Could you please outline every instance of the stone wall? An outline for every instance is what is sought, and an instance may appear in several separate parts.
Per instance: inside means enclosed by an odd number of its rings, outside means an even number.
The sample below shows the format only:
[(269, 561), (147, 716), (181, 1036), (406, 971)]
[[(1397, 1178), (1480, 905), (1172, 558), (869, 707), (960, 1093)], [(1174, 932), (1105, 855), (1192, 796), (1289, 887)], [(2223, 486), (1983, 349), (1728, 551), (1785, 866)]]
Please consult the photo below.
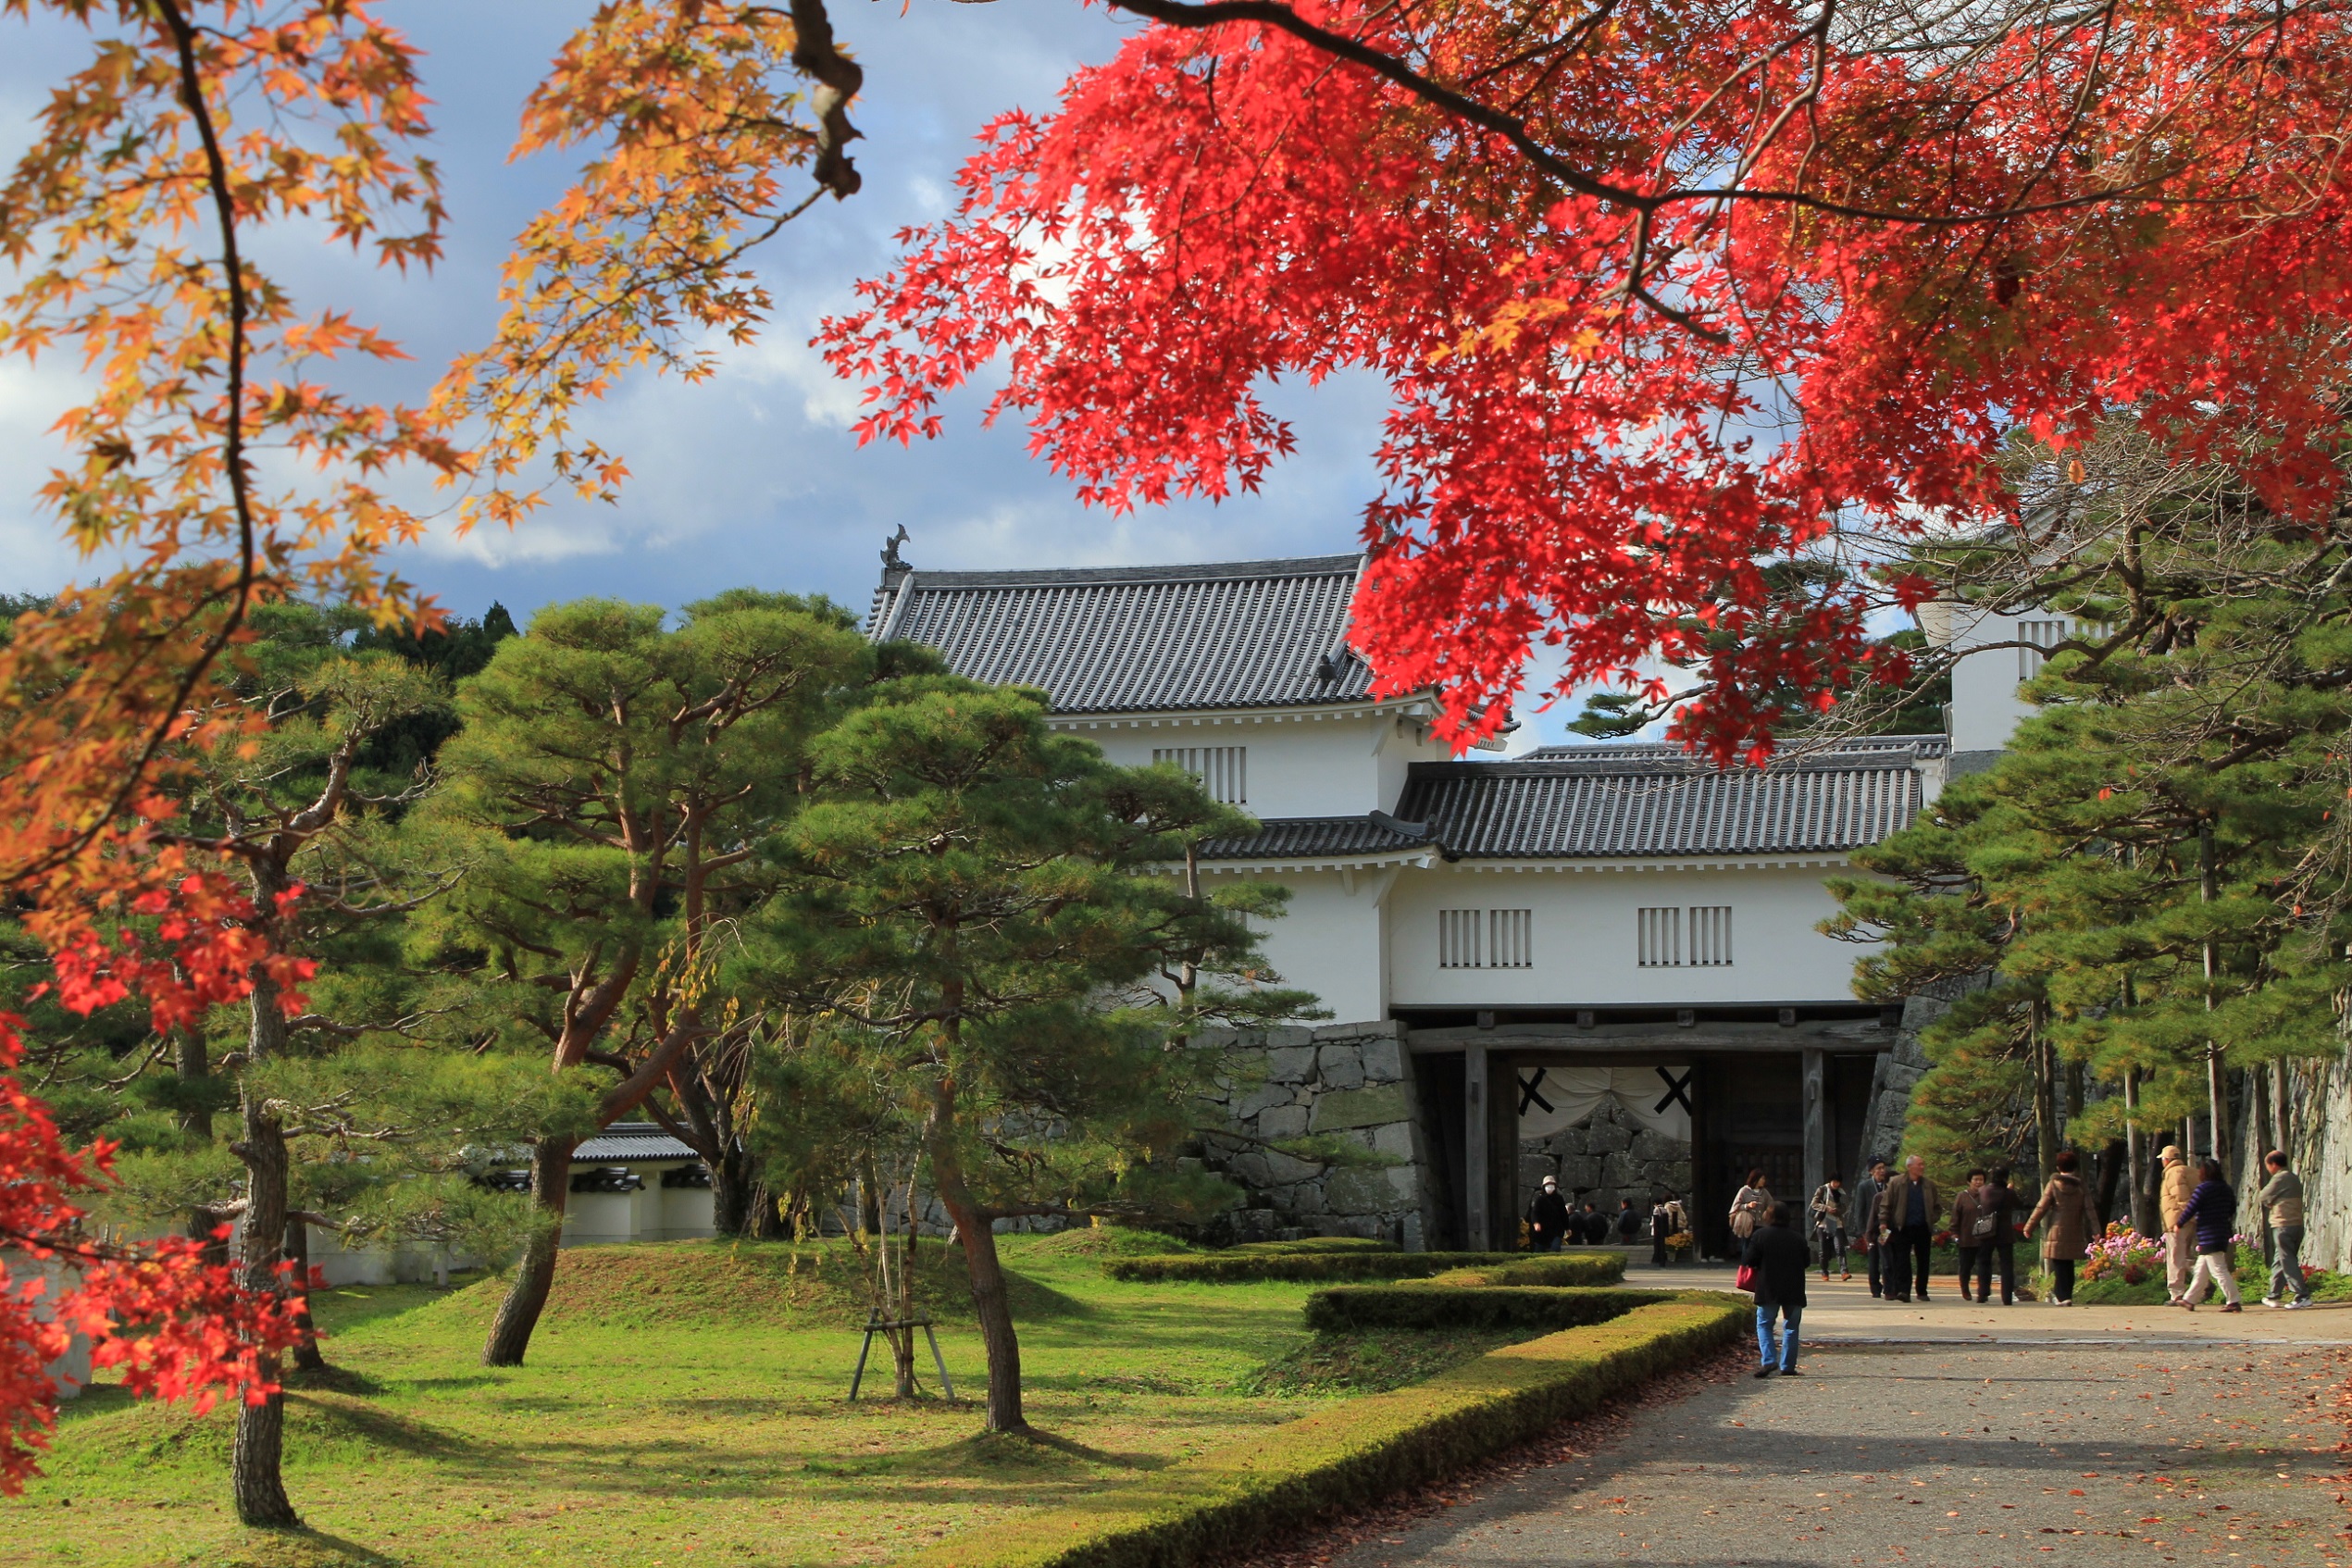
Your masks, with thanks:
[(1950, 1001), (1923, 994), (1907, 999), (1893, 1049), (1878, 1056), (1859, 1149), (1829, 1151), (1831, 1167), (1847, 1173), (1849, 1189), (1867, 1172), (1872, 1158), (1898, 1159), (1912, 1091), (1930, 1065), (1921, 1042), (1921, 1033), (1951, 1008)]
[(1504, 1216), (1500, 1241), (1508, 1246), (1515, 1241), (1517, 1223), (1546, 1176), (1557, 1176), (1563, 1195), (1578, 1208), (1589, 1201), (1613, 1223), (1622, 1200), (1631, 1199), (1643, 1222), (1641, 1235), (1647, 1238), (1649, 1212), (1662, 1191), (1672, 1191), (1687, 1201), (1693, 1190), (1690, 1143), (1647, 1127), (1612, 1101), (1599, 1106), (1587, 1121), (1538, 1139), (1520, 1139), (1518, 1182), (1523, 1213)]
[[(1415, 1127), (1410, 1063), (1400, 1025), (1386, 1021), (1269, 1030), (1238, 1049), (1243, 1069), (1222, 1080), (1212, 1095), (1215, 1110), (1238, 1136), (1204, 1136), (1204, 1163), (1240, 1183), (1250, 1194), (1243, 1207), (1228, 1212), (1210, 1229), (1211, 1239), (1238, 1241), (1319, 1236), (1357, 1236), (1388, 1240), (1413, 1251), (1427, 1245), (1427, 1156)], [(1268, 1145), (1313, 1134), (1333, 1134), (1363, 1150), (1366, 1164), (1330, 1164), (1294, 1157)]]

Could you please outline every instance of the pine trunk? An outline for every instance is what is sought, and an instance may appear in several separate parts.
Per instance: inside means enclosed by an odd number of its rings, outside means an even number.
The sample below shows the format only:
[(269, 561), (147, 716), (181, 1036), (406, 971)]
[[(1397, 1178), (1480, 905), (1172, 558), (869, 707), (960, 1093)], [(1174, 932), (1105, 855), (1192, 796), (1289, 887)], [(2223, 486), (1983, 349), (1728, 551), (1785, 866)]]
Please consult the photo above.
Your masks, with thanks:
[(310, 1271), (306, 1220), (296, 1217), (288, 1219), (285, 1228), (285, 1254), (292, 1265), (289, 1279), (298, 1336), (292, 1351), (293, 1364), (300, 1370), (314, 1372), (325, 1371), (328, 1365), (319, 1349), (310, 1306), (309, 1277)]
[(525, 1250), (495, 1318), (482, 1355), (483, 1365), (522, 1366), (529, 1341), (552, 1289), (567, 1198), (574, 1143), (567, 1139), (548, 1139), (534, 1150), (531, 1173), (534, 1204), (541, 1212), (541, 1223)]
[(757, 1162), (735, 1140), (723, 1144), (719, 1160), (710, 1164), (713, 1187), (715, 1229), (719, 1235), (751, 1237), (758, 1234), (757, 1204), (765, 1188), (758, 1177)]
[[(247, 1208), (243, 1227), (242, 1271), (246, 1288), (262, 1292), (280, 1288), (277, 1268), (287, 1221), (288, 1153), (280, 1121), (249, 1087), (243, 1100), (243, 1135), (238, 1150), (248, 1176)], [(249, 1526), (286, 1528), (301, 1524), (284, 1488), (281, 1475), (284, 1415), (283, 1393), (274, 1392), (259, 1403), (240, 1403), (232, 1442), (230, 1474), (234, 1507), (241, 1522)], [(255, 1035), (284, 1027), (274, 988), (257, 980), (252, 1002)], [(280, 1370), (275, 1354), (259, 1362), (260, 1375), (274, 1383)]]
[(943, 1085), (934, 1091), (933, 1103), (925, 1131), (936, 1192), (958, 1229), (964, 1248), (972, 1299), (987, 1360), (988, 1375), (985, 1428), (991, 1431), (1026, 1434), (1029, 1429), (1023, 1410), (1019, 1347), (1000, 1259), (994, 1243), (991, 1217), (977, 1206), (964, 1181), (955, 1135), (952, 1088)]

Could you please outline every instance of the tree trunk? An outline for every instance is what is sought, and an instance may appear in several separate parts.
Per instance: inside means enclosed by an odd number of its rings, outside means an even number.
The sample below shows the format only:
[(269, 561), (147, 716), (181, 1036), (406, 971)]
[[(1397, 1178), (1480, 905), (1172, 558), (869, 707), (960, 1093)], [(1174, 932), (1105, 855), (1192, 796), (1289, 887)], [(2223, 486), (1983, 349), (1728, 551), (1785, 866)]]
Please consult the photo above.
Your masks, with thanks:
[(534, 1204), (540, 1210), (541, 1224), (527, 1245), (494, 1320), (482, 1354), (482, 1364), (492, 1366), (520, 1366), (551, 1289), (555, 1269), (569, 1185), (573, 1140), (550, 1139), (535, 1146), (531, 1170)]
[(754, 1179), (750, 1204), (750, 1236), (761, 1240), (791, 1239), (790, 1228), (784, 1217), (789, 1194), (779, 1197), (762, 1176)]
[[(2208, 1039), (2206, 1053), (2210, 1133), (2210, 1156), (2230, 1170), (2229, 1098), (2221, 1041)], [(2200, 902), (2209, 904), (2219, 897), (2213, 827), (2209, 821), (2200, 828)], [(2202, 943), (2202, 971), (2206, 982), (2205, 1009), (2210, 1014), (2216, 1007), (2215, 989), (2219, 975), (2218, 945), (2209, 935)]]
[[(288, 1153), (280, 1121), (249, 1087), (243, 1098), (243, 1136), (238, 1150), (248, 1176), (247, 1210), (243, 1218), (242, 1259), (244, 1287), (256, 1292), (278, 1289), (280, 1284), (277, 1270), (287, 1221)], [(240, 1403), (232, 1443), (230, 1473), (233, 1501), (240, 1522), (249, 1526), (286, 1528), (301, 1524), (284, 1488), (281, 1476), (284, 1411), (282, 1392), (273, 1392), (259, 1403)], [(274, 988), (257, 980), (252, 1002), (256, 1037), (266, 1030), (265, 1013), (283, 1030)], [(261, 1358), (258, 1369), (263, 1377), (274, 1383), (280, 1370), (275, 1354)]]
[(2029, 1004), (2029, 1020), (2038, 1181), (2046, 1184), (2054, 1173), (2059, 1143), (2055, 1086), (2051, 1054), (2046, 1037), (2043, 1003), (2036, 1002)]
[(721, 1149), (720, 1159), (709, 1164), (713, 1184), (715, 1231), (722, 1236), (753, 1236), (757, 1234), (757, 1205), (765, 1188), (759, 1180), (756, 1161), (738, 1141), (730, 1140)]
[[(199, 1086), (211, 1076), (206, 1043), (198, 1029), (183, 1027), (175, 1032), (175, 1073), (184, 1086)], [(213, 1113), (203, 1104), (200, 1091), (187, 1093), (176, 1119), (178, 1127), (192, 1142), (209, 1147), (214, 1138)]]
[(985, 1426), (989, 1431), (1026, 1433), (1030, 1429), (1023, 1412), (1019, 1348), (1001, 1263), (993, 1238), (991, 1216), (978, 1207), (964, 1183), (955, 1138), (953, 1088), (944, 1083), (936, 1089), (925, 1130), (926, 1150), (930, 1158), (935, 1189), (962, 1238), (974, 1307), (987, 1358), (988, 1378)]
[(298, 1336), (293, 1350), (293, 1364), (299, 1369), (310, 1372), (325, 1371), (328, 1365), (319, 1349), (310, 1306), (309, 1276), (310, 1271), (306, 1220), (294, 1216), (286, 1221), (284, 1252), (292, 1266), (289, 1279)]
[(2097, 1198), (2097, 1213), (2102, 1227), (2114, 1217), (2117, 1193), (2127, 1164), (2126, 1142), (2122, 1139), (2109, 1139), (2101, 1154)]

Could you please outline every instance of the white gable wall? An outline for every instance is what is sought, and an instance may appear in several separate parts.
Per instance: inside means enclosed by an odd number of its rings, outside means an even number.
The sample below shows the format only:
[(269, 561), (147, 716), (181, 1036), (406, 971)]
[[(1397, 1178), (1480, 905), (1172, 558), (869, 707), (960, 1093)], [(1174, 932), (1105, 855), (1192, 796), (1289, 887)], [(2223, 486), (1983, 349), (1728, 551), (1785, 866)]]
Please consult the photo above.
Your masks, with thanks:
[(1319, 871), (1241, 874), (1284, 885), (1292, 894), (1284, 917), (1271, 924), (1263, 949), (1284, 985), (1313, 991), (1336, 1023), (1375, 1022), (1388, 1015), (1382, 902), (1399, 881), (1399, 870), (1390, 867), (1350, 872)]
[(1961, 653), (1953, 667), (1949, 728), (1952, 750), (1957, 753), (1997, 751), (2006, 746), (2017, 726), (2036, 710), (2018, 695), (2018, 686), (2038, 665), (2037, 657), (2023, 647), (1998, 644), (2051, 642), (2073, 630), (2072, 620), (2057, 613), (2034, 610), (1995, 616), (1957, 602), (1935, 602), (1921, 605), (1918, 621), (1932, 645)]
[(1245, 752), (1246, 809), (1263, 819), (1362, 815), (1392, 809), (1405, 783), (1407, 766), (1411, 762), (1444, 760), (1450, 753), (1428, 739), (1425, 716), (1361, 710), (1114, 716), (1056, 716), (1053, 727), (1094, 742), (1114, 765), (1138, 766), (1151, 764), (1155, 750), (1239, 746)]
[[(1853, 964), (1864, 950), (1823, 936), (1814, 927), (1837, 909), (1822, 878), (1844, 865), (1843, 858), (1823, 856), (1726, 869), (1723, 862), (1553, 863), (1523, 870), (1466, 861), (1403, 874), (1388, 900), (1389, 1004), (1397, 1007), (1765, 1004), (1850, 1001)], [(1527, 910), (1531, 964), (1525, 967), (1443, 967), (1440, 963), (1440, 912), (1475, 912), (1484, 947), (1491, 948), (1491, 912)], [(1639, 910), (1676, 911), (1669, 927), (1679, 937), (1678, 964), (1641, 965)], [(1730, 964), (1699, 964), (1692, 909), (1729, 909)]]

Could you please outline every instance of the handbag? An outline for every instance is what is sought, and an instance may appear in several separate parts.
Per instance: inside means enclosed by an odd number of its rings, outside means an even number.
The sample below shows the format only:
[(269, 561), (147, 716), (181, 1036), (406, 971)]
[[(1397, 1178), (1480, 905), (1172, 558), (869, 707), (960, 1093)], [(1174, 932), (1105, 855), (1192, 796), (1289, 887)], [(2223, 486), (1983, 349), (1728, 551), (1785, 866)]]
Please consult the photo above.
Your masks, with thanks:
[(1738, 1268), (1736, 1276), (1736, 1289), (1753, 1292), (1757, 1282), (1757, 1270), (1751, 1265), (1743, 1263)]
[(1980, 1213), (1973, 1221), (1971, 1231), (1972, 1237), (1979, 1241), (1990, 1238), (1997, 1228), (1998, 1217), (1997, 1213)]

